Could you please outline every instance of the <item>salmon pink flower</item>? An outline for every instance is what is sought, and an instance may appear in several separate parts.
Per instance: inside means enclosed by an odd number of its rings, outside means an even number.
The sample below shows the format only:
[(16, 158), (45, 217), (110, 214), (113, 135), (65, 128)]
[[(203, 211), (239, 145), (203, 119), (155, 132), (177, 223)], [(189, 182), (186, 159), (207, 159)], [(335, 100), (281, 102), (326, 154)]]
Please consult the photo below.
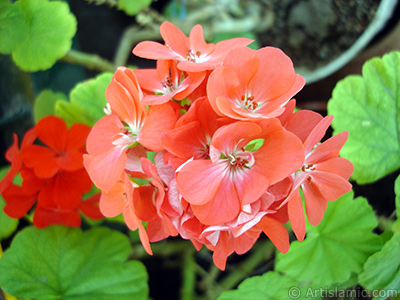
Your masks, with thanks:
[(165, 156), (170, 159), (170, 164), (176, 168), (183, 163), (192, 158), (196, 159), (209, 158), (209, 150), (211, 139), (217, 129), (222, 126), (234, 122), (230, 119), (219, 117), (212, 109), (207, 99), (203, 97), (204, 98), (197, 99), (190, 107), (189, 111), (180, 118), (177, 122), (175, 128), (163, 134), (161, 138), (161, 142), (163, 146), (169, 153)]
[[(249, 122), (236, 122), (219, 128), (212, 138), (210, 149), (210, 160), (206, 159), (193, 160), (183, 165), (177, 176), (178, 188), (185, 200), (190, 203), (195, 215), (204, 225), (215, 225), (231, 221), (237, 217), (243, 205), (251, 204), (256, 201), (267, 191), (268, 187), (282, 180), (300, 167), (304, 159), (303, 147), (297, 137), (283, 129), (277, 119), (269, 119), (258, 124)], [(263, 140), (263, 145), (253, 152), (251, 142), (255, 140)]]
[(252, 120), (276, 117), (283, 113), (285, 104), (304, 86), (305, 82), (304, 78), (299, 75), (295, 74), (292, 62), (280, 49), (269, 47), (265, 47), (256, 51), (245, 47), (232, 49), (225, 58), (223, 65), (214, 70), (210, 75), (207, 87), (207, 95), (210, 101), (212, 107), (218, 115), (240, 120)]
[(185, 73), (176, 68), (176, 62), (171, 60), (157, 60), (157, 69), (136, 69), (134, 72), (142, 89), (145, 93), (141, 103), (148, 105), (157, 105), (165, 103), (171, 100), (182, 100), (190, 95), (202, 82), (205, 77), (205, 73)]
[(215, 44), (205, 42), (201, 25), (194, 26), (187, 38), (185, 34), (172, 24), (168, 22), (164, 22), (160, 28), (161, 35), (165, 42), (165, 46), (156, 42), (146, 41), (139, 43), (133, 50), (134, 55), (144, 58), (160, 60), (174, 60), (178, 61), (177, 68), (183, 71), (192, 72), (203, 72), (208, 70), (212, 70), (216, 67), (221, 64), (226, 54), (233, 48), (248, 46), (253, 40), (245, 38), (236, 38), (219, 42)]
[[(303, 206), (299, 192), (300, 187), (304, 195), (306, 211), (308, 219), (311, 225), (315, 226), (319, 224), (323, 216), (327, 206), (328, 201), (333, 201), (351, 190), (352, 186), (348, 181), (354, 169), (350, 161), (344, 158), (338, 157), (340, 149), (342, 148), (348, 137), (348, 132), (342, 132), (332, 137), (320, 144), (318, 144), (323, 137), (333, 118), (329, 115), (316, 124), (309, 134), (305, 134), (304, 126), (300, 126), (292, 127), (293, 132), (303, 137), (303, 141), (306, 155), (303, 165), (294, 175), (294, 181), (292, 189), (286, 201), (288, 206), (288, 212), (292, 227), (298, 239), (303, 241), (305, 233), (305, 222), (303, 210)], [(305, 113), (299, 110), (296, 114), (299, 116)]]
[(147, 253), (152, 254), (148, 236), (142, 222), (138, 217), (133, 202), (133, 185), (126, 173), (124, 173), (108, 192), (102, 191), (100, 201), (100, 211), (107, 217), (116, 217), (122, 213), (126, 224), (130, 230), (134, 231), (138, 229), (141, 242)]
[(153, 151), (159, 151), (163, 150), (161, 143), (161, 135), (175, 126), (176, 118), (174, 109), (168, 104), (152, 106), (148, 110), (141, 102), (143, 95), (135, 75), (133, 71), (127, 68), (120, 67), (114, 75), (110, 84), (106, 90), (106, 97), (111, 109), (111, 115), (105, 116), (96, 123), (89, 135), (88, 139), (87, 148), (89, 155), (85, 155), (85, 165), (91, 178), (97, 187), (107, 192), (111, 189), (114, 184), (118, 181), (124, 172), (125, 168), (129, 168), (129, 154), (135, 146), (141, 145)]
[[(224, 271), (227, 258), (232, 253), (242, 254), (248, 251), (253, 245), (259, 237), (261, 232), (265, 233), (281, 252), (286, 253), (289, 248), (289, 236), (284, 225), (288, 220), (286, 210), (283, 207), (279, 212), (276, 210), (280, 203), (286, 198), (287, 194), (293, 182), (287, 178), (269, 187), (267, 193), (255, 202), (243, 206), (235, 219), (229, 222), (216, 225), (208, 226), (204, 225), (194, 214), (190, 206), (186, 206), (183, 213), (176, 224), (180, 234), (183, 238), (190, 239), (198, 250), (202, 244), (213, 251), (213, 260), (216, 266)], [(185, 201), (182, 199), (182, 206), (185, 207)], [(283, 214), (281, 210), (285, 210)]]

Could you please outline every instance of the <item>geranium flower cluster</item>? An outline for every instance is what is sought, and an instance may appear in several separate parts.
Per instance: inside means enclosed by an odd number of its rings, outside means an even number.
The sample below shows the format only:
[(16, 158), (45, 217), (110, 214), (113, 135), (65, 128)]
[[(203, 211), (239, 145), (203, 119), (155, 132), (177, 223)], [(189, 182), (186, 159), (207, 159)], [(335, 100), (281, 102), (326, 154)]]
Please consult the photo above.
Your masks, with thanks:
[[(4, 210), (10, 217), (19, 219), (23, 217), (34, 207), (33, 224), (40, 228), (55, 224), (77, 227), (81, 225), (81, 217), (80, 212), (93, 219), (100, 219), (104, 217), (99, 210), (99, 204), (100, 193), (82, 201), (83, 195), (91, 190), (93, 185), (83, 165), (83, 156), (86, 152), (85, 147), (86, 140), (91, 128), (81, 124), (75, 124), (68, 130), (66, 123), (61, 118), (50, 116), (40, 120), (34, 128), (26, 132), (19, 150), (18, 137), (14, 133), (14, 143), (6, 153), (6, 158), (11, 164), (10, 170), (0, 183), (0, 192), (6, 202)], [(13, 184), (13, 180), (19, 172), (22, 178), (22, 186)], [(35, 140), (39, 143), (34, 144)]]
[(214, 44), (205, 43), (201, 25), (195, 25), (188, 37), (172, 24), (165, 21), (160, 28), (165, 44), (149, 41), (139, 43), (132, 52), (139, 57), (157, 60), (157, 69), (133, 70), (123, 67), (119, 67), (106, 91), (108, 114), (97, 122), (88, 137), (87, 145), (88, 155), (84, 155), (84, 163), (94, 184), (102, 190), (99, 209), (106, 217), (113, 217), (122, 213), (128, 227), (133, 230), (138, 229), (144, 249), (151, 254), (150, 243), (177, 235), (190, 240), (198, 250), (204, 245), (213, 251), (214, 262), (221, 269), (225, 268), (227, 257), (234, 252), (241, 254), (247, 252), (263, 232), (282, 253), (289, 250), (289, 237), (284, 224), (289, 221), (298, 239), (303, 240), (305, 236), (305, 218), (299, 190), (303, 191), (307, 216), (310, 223), (315, 226), (321, 221), (328, 202), (335, 200), (352, 188), (348, 180), (353, 171), (352, 164), (348, 160), (338, 157), (339, 151), (347, 139), (347, 132), (342, 133), (320, 143), (333, 119), (308, 110), (294, 112), (295, 102), (292, 98), (305, 84), (305, 80), (295, 73), (292, 62), (281, 50), (271, 47), (254, 50), (246, 47), (253, 41), (245, 38), (236, 38)]

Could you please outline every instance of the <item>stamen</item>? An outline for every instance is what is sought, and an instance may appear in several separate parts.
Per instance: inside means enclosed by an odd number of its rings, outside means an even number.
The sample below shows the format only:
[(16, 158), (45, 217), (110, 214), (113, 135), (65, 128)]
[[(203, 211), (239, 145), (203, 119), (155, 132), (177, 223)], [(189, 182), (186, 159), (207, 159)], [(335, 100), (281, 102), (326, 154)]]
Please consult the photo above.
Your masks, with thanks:
[(242, 108), (247, 110), (250, 111), (254, 111), (259, 105), (255, 100), (254, 102), (255, 97), (251, 95), (248, 96), (247, 93), (246, 95), (242, 95), (241, 98), (242, 103), (241, 104)]
[(314, 165), (312, 164), (304, 164), (301, 169), (304, 172), (310, 172), (315, 170), (316, 169)]
[(245, 151), (237, 153), (228, 155), (228, 159), (231, 166), (237, 168), (237, 167), (241, 167), (250, 168), (254, 163), (254, 158), (251, 152)]
[(186, 60), (192, 62), (199, 62), (200, 56), (201, 56), (201, 52), (199, 51), (194, 52), (192, 49), (189, 49), (188, 54), (187, 52)]
[(166, 77), (164, 81), (162, 82), (161, 83), (164, 90), (164, 94), (168, 94), (172, 93), (175, 89), (175, 87), (172, 81), (172, 78), (170, 77)]

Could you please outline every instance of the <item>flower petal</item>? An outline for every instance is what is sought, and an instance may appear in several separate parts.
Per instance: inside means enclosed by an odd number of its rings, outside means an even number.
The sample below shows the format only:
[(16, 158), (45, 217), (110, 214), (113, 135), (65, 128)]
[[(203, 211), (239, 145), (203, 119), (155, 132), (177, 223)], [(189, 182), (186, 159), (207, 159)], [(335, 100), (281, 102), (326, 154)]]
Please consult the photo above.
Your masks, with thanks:
[(104, 218), (104, 215), (100, 212), (99, 205), (99, 200), (101, 195), (102, 194), (98, 193), (81, 202), (79, 208), (82, 213), (88, 217), (94, 220), (99, 220)]
[(120, 180), (107, 192), (102, 192), (99, 203), (99, 207), (102, 214), (107, 217), (112, 218), (117, 216), (122, 213), (128, 204), (125, 190), (125, 186), (122, 180)]
[(84, 155), (84, 163), (85, 167), (88, 172), (90, 177), (95, 185), (103, 191), (108, 192), (120, 178), (125, 168), (127, 160), (127, 156), (123, 147), (114, 147), (114, 148), (100, 155), (96, 156)]
[(328, 160), (326, 160), (320, 163), (316, 164), (316, 170), (320, 171), (333, 173), (338, 175), (342, 177), (347, 180), (349, 179), (352, 174), (354, 170), (354, 167), (352, 163), (348, 160), (344, 158), (340, 157), (336, 157)]
[(7, 150), (5, 155), (8, 161), (11, 162), (11, 166), (9, 170), (5, 176), (0, 182), (0, 194), (2, 194), (12, 183), (15, 177), (19, 172), (21, 169), (23, 165), (23, 163), (18, 146), (18, 137), (15, 133), (13, 136), (14, 140), (13, 145)]
[(157, 210), (153, 202), (153, 197), (155, 194), (155, 190), (153, 186), (148, 185), (146, 186), (141, 186), (134, 189), (133, 194), (133, 202), (135, 213), (140, 220), (146, 222), (154, 220), (158, 218)]
[[(232, 221), (237, 218), (240, 212), (241, 205), (237, 193), (235, 186), (232, 180), (229, 176), (225, 176), (213, 198), (209, 201), (201, 205), (193, 205), (192, 203), (192, 208), (195, 215), (200, 221), (202, 223), (206, 225), (217, 225), (225, 223)], [(209, 187), (203, 186), (203, 191)]]
[(232, 49), (240, 47), (245, 47), (252, 43), (254, 40), (246, 38), (231, 38), (233, 39), (224, 40), (217, 43), (216, 43), (214, 52), (212, 54), (212, 58), (209, 60), (214, 61), (221, 62)]
[(94, 125), (87, 139), (87, 150), (90, 155), (97, 156), (109, 151), (115, 147), (112, 143), (116, 135), (121, 132), (121, 128), (123, 128), (123, 125), (117, 116), (113, 114), (102, 117), (95, 125)]
[[(229, 54), (225, 57), (223, 65), (231, 67), (235, 72), (238, 77), (241, 88), (246, 91), (251, 81), (256, 74), (258, 70), (260, 65), (260, 61), (255, 50), (245, 47), (239, 47), (241, 48), (236, 48), (230, 51)], [(227, 80), (227, 77), (222, 79)]]
[(177, 60), (182, 59), (182, 55), (161, 44), (157, 42), (149, 41), (144, 41), (136, 45), (132, 52), (135, 55), (142, 58), (153, 59), (159, 60), (160, 59), (164, 60), (175, 59)]
[(261, 148), (253, 153), (256, 162), (259, 162), (253, 166), (256, 171), (265, 175), (270, 181), (271, 185), (276, 183), (284, 179), (302, 166), (304, 161), (304, 147), (300, 140), (293, 134), (283, 129), (277, 119), (269, 119), (259, 123), (263, 128), (262, 136), (265, 140)]
[(232, 254), (234, 250), (233, 245), (230, 241), (229, 234), (228, 232), (222, 231), (220, 234), (217, 246), (215, 248), (213, 255), (213, 261), (216, 266), (221, 270), (225, 270), (227, 257), (231, 254)]
[(204, 136), (199, 121), (194, 121), (171, 130), (162, 135), (161, 139), (161, 143), (164, 148), (169, 152), (177, 156), (188, 159), (192, 157), (196, 158), (201, 155), (204, 150), (206, 141)]
[(300, 241), (304, 240), (305, 234), (306, 225), (305, 224), (305, 219), (302, 201), (300, 195), (298, 191), (295, 191), (292, 196), (287, 205), (288, 207), (288, 213), (291, 226), (295, 234), (297, 239)]
[(330, 201), (336, 200), (344, 194), (351, 191), (352, 185), (345, 179), (337, 174), (315, 170), (310, 176), (311, 176), (313, 182), (318, 188), (322, 196), (326, 199)]
[(313, 151), (305, 161), (309, 164), (316, 164), (334, 158), (338, 156), (341, 149), (347, 140), (348, 136), (348, 132), (342, 132), (325, 141), (316, 147), (314, 151)]
[(215, 164), (208, 160), (196, 160), (188, 163), (184, 166), (177, 175), (177, 185), (180, 192), (187, 202), (196, 205), (202, 205), (210, 201), (215, 198), (227, 173), (227, 165), (224, 163), (215, 163)]
[(57, 153), (50, 149), (42, 146), (36, 145), (31, 145), (25, 147), (22, 153), (22, 158), (25, 165), (30, 168), (34, 168), (35, 175), (41, 178), (52, 178), (56, 173), (60, 171), (60, 167), (57, 161)]
[(320, 192), (316, 185), (308, 180), (307, 180), (302, 184), (304, 194), (306, 209), (307, 216), (308, 220), (312, 226), (316, 226), (320, 223), (327, 208), (328, 200), (323, 197)]
[(91, 127), (88, 126), (83, 124), (75, 124), (68, 130), (67, 141), (66, 152), (76, 151), (81, 149), (85, 147), (86, 141), (91, 130)]
[(145, 114), (145, 108), (141, 101), (143, 95), (135, 75), (133, 71), (124, 67), (119, 67), (115, 73), (110, 84), (107, 86), (106, 93), (106, 98), (111, 107), (111, 111), (119, 117), (121, 121), (134, 125), (142, 120)]
[(256, 76), (252, 80), (249, 87), (256, 99), (263, 99), (263, 101), (276, 101), (279, 99), (280, 104), (284, 104), (291, 99), (293, 95), (297, 93), (305, 84), (305, 80), (300, 75), (296, 75), (293, 66), (291, 59), (278, 48), (270, 47), (265, 47), (257, 50), (257, 55), (261, 63)]
[(321, 141), (325, 134), (332, 121), (333, 117), (334, 116), (327, 116), (318, 123), (311, 132), (307, 138), (304, 143), (306, 154), (308, 154), (317, 143)]
[[(181, 30), (169, 22), (164, 22), (160, 27), (160, 32), (162, 37), (167, 45), (175, 52), (179, 54), (182, 58), (186, 57), (188, 51), (187, 44), (188, 39), (185, 34), (183, 34)], [(174, 59), (170, 57), (169, 57), (168, 59)], [(157, 58), (155, 59), (159, 59), (161, 58)]]
[(309, 135), (316, 126), (323, 118), (321, 115), (315, 112), (307, 110), (300, 110), (291, 115), (284, 126), (287, 130), (293, 133), (304, 143)]
[(68, 131), (67, 126), (64, 120), (58, 117), (53, 116), (49, 116), (40, 120), (36, 125), (35, 129), (38, 137), (41, 141), (52, 149), (57, 152), (62, 152), (66, 150), (68, 135)]
[[(221, 66), (214, 70), (210, 75), (207, 84), (207, 96), (213, 109), (218, 115), (223, 116), (227, 113), (225, 112), (227, 111), (221, 112), (217, 105), (217, 97), (223, 97), (227, 99), (235, 99), (237, 93), (236, 89), (240, 87), (240, 82), (238, 76), (232, 67), (228, 66)], [(242, 92), (245, 92), (244, 87)]]
[(256, 226), (261, 229), (267, 236), (280, 252), (285, 253), (289, 250), (289, 236), (287, 231), (284, 225), (280, 222), (274, 218), (267, 215), (265, 215)]
[(176, 116), (174, 111), (172, 107), (168, 104), (162, 104), (164, 105), (151, 106), (147, 117), (138, 135), (137, 139), (139, 143), (153, 151), (160, 151), (164, 150), (161, 144), (161, 135), (170, 130), (174, 128), (176, 121)]
[(81, 218), (78, 210), (62, 210), (55, 207), (54, 208), (50, 207), (43, 207), (38, 205), (35, 210), (33, 219), (33, 223), (36, 227), (40, 228), (44, 228), (53, 225), (63, 225), (71, 227), (79, 227), (81, 224)]
[(16, 185), (12, 184), (2, 193), (4, 199), (7, 203), (4, 208), (4, 212), (9, 216), (13, 218), (17, 218), (19, 219), (26, 215), (35, 203), (37, 198), (37, 194), (28, 194), (24, 192), (22, 188)]
[(255, 238), (252, 236), (245, 234), (243, 234), (233, 239), (234, 249), (237, 254), (243, 254), (250, 250), (257, 240), (257, 238)]

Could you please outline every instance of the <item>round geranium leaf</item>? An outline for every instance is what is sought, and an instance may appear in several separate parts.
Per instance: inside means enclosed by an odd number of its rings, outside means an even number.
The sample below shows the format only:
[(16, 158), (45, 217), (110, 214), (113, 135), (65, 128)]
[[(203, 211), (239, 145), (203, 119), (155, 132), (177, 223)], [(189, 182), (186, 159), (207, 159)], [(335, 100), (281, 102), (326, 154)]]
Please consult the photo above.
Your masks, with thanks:
[(385, 55), (381, 58), (376, 57), (366, 62), (363, 67), (361, 76), (351, 75), (338, 82), (328, 103), (328, 113), (334, 115), (332, 123), (334, 134), (344, 131), (350, 132), (348, 140), (341, 150), (341, 155), (352, 162), (355, 169), (352, 177), (360, 184), (364, 184), (374, 182), (400, 168), (400, 145), (399, 141), (400, 119), (399, 109), (400, 105), (400, 60), (400, 52), (396, 51)]
[(127, 261), (131, 248), (128, 238), (121, 233), (107, 228), (97, 227), (83, 232), (79, 229), (56, 226), (52, 226), (41, 230), (34, 227), (28, 227), (18, 233), (14, 239), (10, 248), (5, 251), (0, 261), (0, 285), (4, 291), (17, 297), (25, 299), (30, 298), (42, 300), (47, 299), (92, 300), (107, 300), (111, 299), (128, 300), (132, 299), (143, 300), (148, 299), (147, 273), (143, 264), (138, 261)]
[(81, 123), (93, 126), (99, 119), (105, 115), (104, 108), (107, 103), (105, 96), (105, 90), (110, 83), (113, 75), (114, 74), (106, 72), (99, 75), (95, 78), (78, 84), (74, 87), (70, 94), (70, 101), (56, 101), (55, 114), (64, 119), (69, 126), (75, 123)]
[(240, 300), (244, 299), (249, 300), (259, 300), (263, 299), (267, 300), (276, 300), (297, 299), (301, 300), (309, 298), (316, 299), (316, 300), (321, 299), (320, 294), (316, 288), (300, 283), (289, 277), (280, 275), (276, 272), (270, 271), (260, 276), (251, 277), (243, 281), (236, 290), (224, 291), (218, 298), (218, 300)]
[(119, 10), (123, 10), (127, 15), (132, 16), (136, 15), (140, 10), (144, 8), (149, 6), (151, 4), (152, 0), (137, 0), (133, 1), (129, 0), (119, 0), (118, 3), (118, 8)]
[(337, 200), (329, 203), (323, 219), (317, 227), (308, 226), (306, 239), (302, 242), (296, 241), (292, 243), (288, 253), (278, 255), (278, 261), (276, 265), (276, 270), (283, 272), (287, 275), (302, 281), (310, 280), (314, 284), (327, 286), (347, 281), (350, 277), (352, 273), (358, 274), (369, 256), (379, 250), (381, 246), (381, 239), (371, 231), (377, 226), (376, 218), (371, 207), (365, 198), (359, 197), (353, 200), (353, 193), (348, 193)]
[[(372, 291), (380, 290), (384, 290), (388, 293), (380, 293), (375, 299), (385, 299), (391, 296), (396, 296), (400, 291), (400, 234), (396, 234), (387, 242), (386, 242), (381, 251), (377, 252), (368, 259), (364, 266), (364, 271), (359, 276), (359, 281), (361, 285)], [(394, 294), (389, 295), (389, 292), (397, 292)]]
[(28, 28), (25, 23), (24, 15), (21, 10), (18, 6), (12, 5), (7, 1), (2, 0), (0, 3), (0, 53), (5, 54), (11, 54), (16, 48), (26, 37), (28, 33)]
[(57, 101), (64, 101), (64, 102), (68, 101), (67, 97), (64, 93), (60, 92), (54, 92), (50, 90), (46, 89), (42, 91), (41, 92), (37, 97), (34, 104), (34, 119), (36, 124), (40, 119), (41, 119), (47, 116), (56, 114), (55, 113), (55, 106)]
[(56, 61), (64, 56), (70, 50), (72, 43), (72, 39), (76, 32), (77, 28), (77, 23), (74, 15), (70, 11), (67, 2), (42, 0), (19, 0), (14, 5), (21, 9), (24, 15), (29, 31), (24, 40), (20, 42), (12, 54), (15, 63), (23, 70), (32, 72), (40, 70), (46, 70), (53, 66)]
[[(5, 200), (0, 195), (0, 241), (3, 239), (8, 238), (16, 229), (18, 225), (19, 221), (18, 219), (10, 218), (4, 211), (4, 207), (6, 204)], [(10, 168), (6, 167), (7, 168), (2, 168), (0, 171), (0, 180), (4, 178)], [(17, 182), (20, 178), (20, 176), (18, 176), (14, 181), (15, 185)]]

